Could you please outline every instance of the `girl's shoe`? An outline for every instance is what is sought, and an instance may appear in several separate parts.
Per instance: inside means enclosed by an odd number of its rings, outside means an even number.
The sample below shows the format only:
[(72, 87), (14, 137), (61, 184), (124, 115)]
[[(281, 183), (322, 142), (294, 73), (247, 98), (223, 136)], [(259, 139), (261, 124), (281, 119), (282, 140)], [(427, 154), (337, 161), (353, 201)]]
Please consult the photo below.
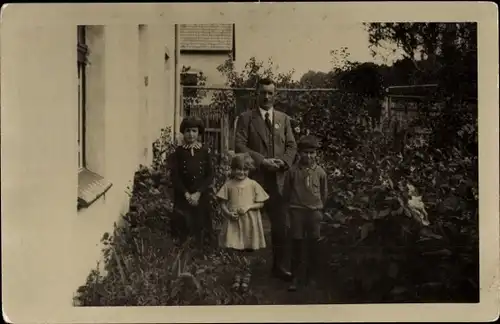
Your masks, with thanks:
[(246, 273), (242, 279), (242, 281), (240, 287), (241, 291), (243, 292), (247, 292), (249, 289), (249, 285), (251, 277), (251, 275), (250, 273)]
[(236, 275), (234, 279), (234, 281), (232, 285), (232, 289), (237, 290), (240, 288), (241, 284), (241, 277), (240, 275)]

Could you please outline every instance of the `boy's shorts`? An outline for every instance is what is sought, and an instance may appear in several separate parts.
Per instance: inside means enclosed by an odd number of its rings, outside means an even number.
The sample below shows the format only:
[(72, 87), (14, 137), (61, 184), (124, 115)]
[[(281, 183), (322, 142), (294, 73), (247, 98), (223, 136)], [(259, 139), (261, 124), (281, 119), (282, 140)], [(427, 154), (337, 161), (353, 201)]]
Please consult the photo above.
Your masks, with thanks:
[(309, 238), (313, 238), (316, 239), (320, 238), (320, 232), (321, 222), (323, 219), (323, 214), (321, 210), (317, 210), (294, 208), (290, 208), (289, 212), (290, 220), (290, 232), (293, 239), (303, 239), (305, 235)]

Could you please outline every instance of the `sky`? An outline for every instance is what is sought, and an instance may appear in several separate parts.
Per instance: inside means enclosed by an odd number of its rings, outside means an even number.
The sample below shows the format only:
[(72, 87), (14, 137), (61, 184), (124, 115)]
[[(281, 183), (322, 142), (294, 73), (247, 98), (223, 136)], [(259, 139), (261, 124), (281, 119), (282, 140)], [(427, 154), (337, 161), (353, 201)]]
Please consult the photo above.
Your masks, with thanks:
[(381, 63), (390, 64), (399, 57), (389, 50), (381, 51), (381, 56), (374, 58), (370, 54), (368, 38), (368, 34), (361, 23), (349, 22), (334, 23), (330, 20), (299, 21), (268, 20), (264, 21), (261, 19), (257, 21), (236, 23), (236, 70), (241, 71), (250, 57), (255, 56), (257, 60), (267, 62), (269, 57), (273, 58), (274, 65), (278, 67), (278, 71), (285, 72), (295, 69), (294, 79), (298, 80), (302, 75), (310, 70), (327, 72), (332, 68), (330, 50), (347, 47), (352, 61)]

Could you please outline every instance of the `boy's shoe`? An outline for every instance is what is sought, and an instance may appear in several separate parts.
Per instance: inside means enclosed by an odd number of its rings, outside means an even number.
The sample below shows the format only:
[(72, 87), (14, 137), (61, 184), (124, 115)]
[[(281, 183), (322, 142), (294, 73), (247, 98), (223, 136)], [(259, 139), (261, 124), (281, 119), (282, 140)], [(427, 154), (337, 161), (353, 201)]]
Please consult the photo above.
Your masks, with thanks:
[(312, 269), (312, 267), (310, 266), (308, 266), (305, 272), (304, 285), (312, 288), (317, 286), (316, 276), (317, 272), (317, 269)]
[(317, 287), (317, 283), (316, 280), (312, 279), (313, 278), (308, 278), (306, 282), (307, 283), (305, 283), (308, 288), (313, 288), (313, 289)]
[(293, 278), (292, 282), (288, 288), (288, 291), (293, 292), (294, 292), (300, 289), (301, 288), (301, 284), (299, 279), (296, 277), (294, 278)]
[(292, 249), (291, 258), (291, 272), (288, 281), (292, 281), (292, 283), (289, 287), (289, 291), (296, 291), (298, 287), (299, 283), (299, 278), (302, 272), (301, 269), (301, 263), (303, 251), (303, 241), (300, 239), (294, 239), (291, 245)]
[(319, 239), (311, 239), (308, 243), (308, 257), (309, 261), (307, 265), (306, 274), (306, 282), (307, 286), (313, 288), (317, 286), (317, 283), (315, 279), (318, 279), (319, 269), (320, 264), (319, 264), (321, 252), (320, 254), (320, 244)]

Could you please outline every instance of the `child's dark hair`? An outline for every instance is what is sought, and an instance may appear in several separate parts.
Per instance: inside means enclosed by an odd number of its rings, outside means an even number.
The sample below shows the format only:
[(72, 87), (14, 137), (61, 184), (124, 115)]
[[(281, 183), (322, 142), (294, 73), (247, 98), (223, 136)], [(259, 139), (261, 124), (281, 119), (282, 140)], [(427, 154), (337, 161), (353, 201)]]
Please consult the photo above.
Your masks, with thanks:
[(254, 170), (255, 166), (254, 161), (250, 155), (246, 153), (239, 153), (241, 154), (236, 154), (231, 160), (231, 170), (237, 169), (250, 170), (248, 171)]
[(204, 125), (203, 121), (199, 118), (194, 116), (186, 116), (182, 121), (180, 125), (180, 132), (183, 133), (186, 129), (191, 128), (198, 128), (200, 136), (201, 135), (203, 135), (204, 131)]

